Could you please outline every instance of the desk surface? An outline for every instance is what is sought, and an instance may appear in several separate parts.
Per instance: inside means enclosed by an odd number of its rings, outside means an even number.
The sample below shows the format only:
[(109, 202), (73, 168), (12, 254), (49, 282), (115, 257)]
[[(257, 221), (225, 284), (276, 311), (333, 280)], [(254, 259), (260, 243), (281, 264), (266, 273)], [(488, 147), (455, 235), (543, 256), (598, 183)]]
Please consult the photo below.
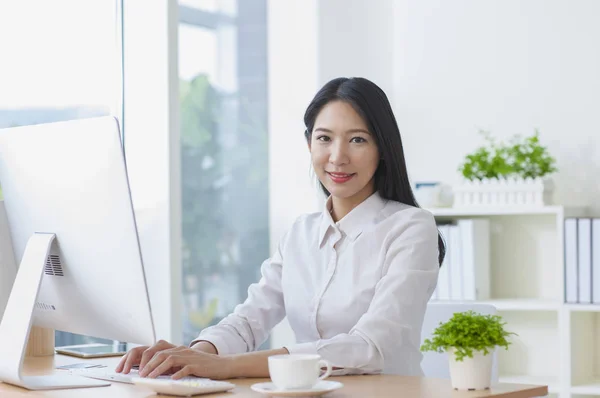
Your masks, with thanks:
[[(489, 390), (472, 392), (455, 391), (451, 387), (449, 380), (442, 379), (411, 377), (388, 375), (375, 375), (373, 376), (356, 376), (332, 377), (331, 380), (337, 380), (344, 384), (343, 388), (323, 396), (329, 398), (358, 397), (395, 397), (399, 396), (429, 398), (462, 398), (485, 397), (518, 398), (538, 397), (548, 395), (547, 386), (539, 386), (508, 384), (500, 384), (493, 387)], [(97, 397), (110, 397), (114, 398), (131, 397), (139, 398), (156, 397), (154, 393), (135, 385), (113, 382), (111, 386), (81, 389), (41, 391), (30, 391), (0, 382), (0, 397), (5, 398), (23, 398), (27, 396), (59, 397), (72, 398), (84, 396), (92, 398)], [(114, 368), (118, 362), (119, 358), (83, 359), (61, 355), (49, 356), (51, 357), (25, 358), (25, 375), (48, 374), (57, 366), (87, 361), (105, 364)], [(257, 398), (266, 396), (249, 389), (252, 384), (269, 380), (263, 379), (236, 379), (230, 381), (238, 386), (229, 393), (202, 395), (197, 397), (252, 397)]]

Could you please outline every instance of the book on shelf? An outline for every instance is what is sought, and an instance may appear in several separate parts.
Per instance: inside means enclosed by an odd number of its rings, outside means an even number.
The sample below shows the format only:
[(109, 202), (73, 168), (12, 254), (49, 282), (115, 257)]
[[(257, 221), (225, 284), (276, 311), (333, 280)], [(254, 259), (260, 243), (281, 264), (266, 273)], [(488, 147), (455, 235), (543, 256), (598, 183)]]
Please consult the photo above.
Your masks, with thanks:
[(565, 219), (564, 226), (564, 284), (565, 302), (573, 304), (600, 304), (600, 218), (593, 218), (574, 217)]
[(437, 286), (431, 300), (484, 300), (490, 297), (490, 235), (489, 219), (462, 219), (450, 224), (439, 224), (438, 228), (446, 244), (446, 254), (439, 273)]

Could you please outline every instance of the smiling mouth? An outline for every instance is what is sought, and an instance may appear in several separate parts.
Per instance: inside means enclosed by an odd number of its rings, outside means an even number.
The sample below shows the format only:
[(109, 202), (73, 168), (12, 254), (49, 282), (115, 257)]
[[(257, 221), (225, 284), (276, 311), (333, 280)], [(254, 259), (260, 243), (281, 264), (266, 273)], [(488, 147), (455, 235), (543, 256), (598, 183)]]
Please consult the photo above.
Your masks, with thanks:
[(356, 173), (340, 173), (326, 172), (327, 174), (333, 182), (338, 183), (344, 183), (350, 180), (355, 174)]

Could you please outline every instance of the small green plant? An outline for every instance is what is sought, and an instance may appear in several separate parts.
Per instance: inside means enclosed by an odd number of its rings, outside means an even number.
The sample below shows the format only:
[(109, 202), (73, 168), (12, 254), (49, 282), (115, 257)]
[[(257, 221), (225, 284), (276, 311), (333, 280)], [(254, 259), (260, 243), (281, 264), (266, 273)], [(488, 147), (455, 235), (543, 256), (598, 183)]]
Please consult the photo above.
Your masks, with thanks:
[(455, 313), (451, 319), (444, 323), (441, 323), (434, 331), (432, 339), (425, 339), (421, 347), (421, 352), (429, 351), (442, 352), (446, 351), (450, 348), (455, 348), (456, 361), (461, 361), (466, 357), (473, 358), (473, 350), (482, 351), (485, 355), (489, 354), (490, 350), (498, 346), (507, 349), (511, 343), (507, 340), (508, 336), (515, 333), (507, 332), (504, 328), (505, 324), (500, 316), (496, 315), (483, 315), (471, 311)]
[(540, 144), (539, 131), (535, 130), (534, 134), (528, 137), (514, 136), (509, 143), (497, 143), (488, 131), (480, 131), (487, 144), (478, 148), (472, 153), (467, 155), (463, 163), (459, 166), (459, 170), (465, 179), (470, 180), (497, 179), (514, 177), (527, 178), (538, 178), (557, 171), (555, 159), (549, 154), (547, 148)]

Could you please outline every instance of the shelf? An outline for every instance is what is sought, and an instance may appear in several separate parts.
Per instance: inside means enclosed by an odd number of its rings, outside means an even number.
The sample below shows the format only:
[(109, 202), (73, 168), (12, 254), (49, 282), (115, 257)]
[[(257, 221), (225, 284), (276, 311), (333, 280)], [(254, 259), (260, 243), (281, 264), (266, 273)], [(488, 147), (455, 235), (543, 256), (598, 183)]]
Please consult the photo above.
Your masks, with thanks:
[(472, 206), (474, 207), (456, 208), (425, 208), (435, 216), (446, 217), (490, 216), (532, 215), (557, 215), (562, 214), (566, 217), (571, 216), (585, 216), (588, 210), (584, 207), (578, 207), (572, 206), (568, 207), (562, 206), (524, 206), (520, 207), (498, 206)]
[(565, 304), (566, 308), (570, 311), (575, 312), (600, 312), (600, 304)]
[(560, 308), (561, 304), (560, 302), (554, 300), (534, 299), (492, 299), (488, 300), (469, 301), (457, 300), (432, 300), (432, 302), (444, 303), (463, 304), (469, 305), (470, 304), (489, 304), (495, 306), (500, 311), (556, 311)]
[(499, 375), (499, 383), (521, 384), (536, 385), (544, 385), (548, 386), (549, 393), (560, 393), (560, 386), (557, 378), (548, 376), (539, 376), (517, 375)]
[(553, 300), (535, 299), (495, 299), (490, 300), (484, 300), (479, 302), (481, 303), (494, 305), (499, 311), (557, 311), (560, 307), (561, 304), (557, 301)]
[[(597, 359), (600, 354), (600, 347), (598, 344), (598, 331), (600, 331), (600, 314), (597, 309), (594, 311), (577, 311), (572, 313), (570, 318), (571, 340), (570, 344), (571, 348), (571, 390), (572, 394), (585, 395), (600, 395), (600, 364)], [(570, 306), (576, 307), (579, 305), (575, 304)], [(587, 305), (581, 305), (583, 308)]]
[(593, 395), (600, 395), (600, 379), (592, 380), (587, 383), (580, 384), (575, 386), (572, 386), (570, 390), (572, 394)]

